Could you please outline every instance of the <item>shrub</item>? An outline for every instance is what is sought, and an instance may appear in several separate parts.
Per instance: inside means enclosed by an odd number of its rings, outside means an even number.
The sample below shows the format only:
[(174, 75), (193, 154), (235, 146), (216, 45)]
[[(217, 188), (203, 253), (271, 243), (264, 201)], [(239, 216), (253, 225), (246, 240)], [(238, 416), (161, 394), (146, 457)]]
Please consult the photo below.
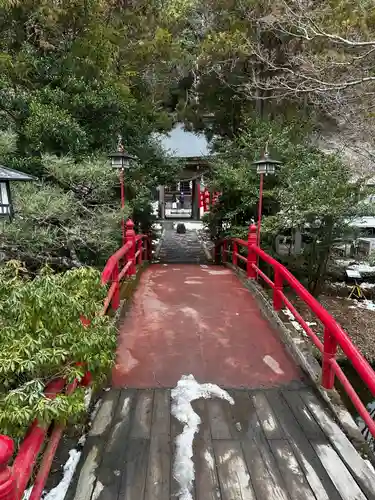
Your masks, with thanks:
[[(96, 270), (88, 267), (71, 270), (64, 273), (54, 274), (50, 268), (44, 268), (36, 277), (31, 277), (18, 261), (11, 261), (0, 268), (0, 433), (8, 434), (12, 436), (22, 436), (35, 417), (48, 423), (52, 418), (64, 422), (74, 415), (80, 415), (84, 409), (84, 389), (79, 389), (71, 396), (60, 395), (54, 400), (47, 399), (43, 393), (44, 386), (54, 378), (63, 376), (69, 381), (82, 377), (85, 370), (82, 366), (77, 366), (77, 362), (82, 362), (92, 374), (94, 384), (102, 383), (113, 363), (116, 341), (116, 332), (113, 320), (100, 314), (106, 290), (100, 283), (100, 273)], [(81, 315), (91, 320), (91, 324), (87, 327), (83, 326), (80, 320)]]

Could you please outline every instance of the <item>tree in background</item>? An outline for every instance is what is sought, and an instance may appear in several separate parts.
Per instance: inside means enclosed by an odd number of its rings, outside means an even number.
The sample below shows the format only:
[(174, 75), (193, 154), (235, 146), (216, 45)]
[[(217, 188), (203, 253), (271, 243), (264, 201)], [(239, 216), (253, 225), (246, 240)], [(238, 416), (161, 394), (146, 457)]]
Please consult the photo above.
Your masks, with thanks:
[[(91, 157), (78, 162), (67, 156), (43, 155), (41, 159), (44, 175), (42, 180), (34, 183), (18, 183), (12, 185), (15, 212), (15, 216), (11, 223), (3, 222), (0, 237), (0, 248), (2, 260), (16, 259), (24, 262), (29, 269), (38, 269), (46, 263), (59, 270), (87, 265), (103, 266), (107, 259), (121, 244), (120, 217), (132, 216), (139, 231), (149, 232), (154, 218), (151, 213), (150, 198), (152, 191), (162, 179), (166, 179), (177, 167), (166, 158), (151, 145), (150, 149), (153, 154), (147, 162), (147, 149), (143, 150), (144, 163), (137, 163), (126, 172), (126, 206), (123, 212), (119, 209), (119, 182), (117, 173), (110, 168), (108, 159), (104, 157)], [(10, 156), (10, 150), (17, 142), (13, 134), (0, 134), (0, 161), (2, 152)]]
[[(374, 127), (374, 119), (372, 98), (375, 82), (373, 74), (375, 51), (374, 9), (371, 1), (333, 0), (312, 2), (303, 0), (293, 1), (245, 0), (240, 2), (229, 0), (190, 2), (191, 7), (185, 18), (184, 38), (190, 49), (188, 77), (180, 81), (176, 111), (197, 129), (206, 131), (208, 135), (236, 137), (249, 115), (272, 119), (282, 116), (287, 120), (295, 118), (310, 119), (318, 135), (328, 136), (336, 131), (336, 147), (355, 146), (354, 141), (369, 143), (371, 148), (371, 132)], [(344, 135), (342, 141), (338, 131)]]
[[(138, 230), (150, 230), (152, 219), (150, 200), (157, 185), (167, 183), (176, 173), (179, 166), (167, 158), (156, 141), (152, 139), (152, 133), (171, 127), (171, 120), (162, 108), (159, 98), (173, 77), (168, 71), (177, 53), (177, 45), (165, 27), (168, 22), (156, 2), (139, 2), (135, 10), (119, 3), (99, 0), (49, 1), (26, 0), (22, 2), (12, 0), (0, 2), (0, 159), (3, 164), (36, 175), (40, 184), (14, 186), (16, 217), (11, 225), (5, 225), (1, 237), (2, 259), (18, 258), (34, 269), (47, 261), (57, 269), (86, 264), (101, 265), (119, 244), (119, 224), (120, 220), (118, 179), (108, 166), (105, 156), (112, 151), (118, 134), (123, 135), (125, 148), (139, 159), (126, 176), (126, 208), (123, 216), (133, 216)], [(162, 81), (149, 77), (159, 74)], [(173, 25), (173, 8), (170, 18)]]
[[(291, 122), (287, 124), (258, 120), (249, 120), (240, 135), (232, 141), (226, 141), (219, 151), (221, 155), (220, 166), (213, 170), (211, 181), (212, 186), (223, 193), (207, 218), (207, 223), (216, 236), (227, 234), (245, 238), (250, 221), (256, 220), (259, 191), (259, 179), (251, 162), (259, 156), (260, 148), (269, 141), (272, 155), (283, 161), (283, 165), (276, 174), (265, 179), (264, 203), (262, 226), (262, 245), (273, 251), (275, 238), (279, 235), (291, 230), (298, 230), (304, 233), (307, 239), (302, 256), (302, 270), (306, 277), (310, 291), (318, 296), (326, 275), (327, 267), (334, 244), (345, 235), (351, 220), (362, 211), (361, 193), (366, 193), (365, 178), (355, 181), (350, 168), (336, 155), (324, 153), (309, 144), (308, 126)], [(374, 207), (367, 208), (374, 213)]]

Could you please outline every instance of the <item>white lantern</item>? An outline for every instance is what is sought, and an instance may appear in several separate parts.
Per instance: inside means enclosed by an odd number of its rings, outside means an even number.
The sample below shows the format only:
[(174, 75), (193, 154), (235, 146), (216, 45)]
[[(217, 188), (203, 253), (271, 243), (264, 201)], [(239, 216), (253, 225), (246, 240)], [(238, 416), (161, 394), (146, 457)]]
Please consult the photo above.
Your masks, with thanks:
[(109, 157), (111, 161), (111, 167), (117, 169), (127, 169), (130, 167), (130, 163), (132, 160), (136, 160), (136, 158), (125, 151), (117, 151), (112, 153)]
[(277, 165), (281, 165), (282, 162), (270, 158), (268, 152), (266, 152), (263, 157), (259, 160), (252, 163), (252, 164), (256, 166), (258, 175), (259, 174), (264, 174), (266, 175), (271, 174), (275, 174), (276, 168)]
[(12, 204), (10, 186), (10, 182), (17, 181), (32, 181), (37, 179), (34, 177), (19, 171), (5, 167), (0, 165), (0, 217), (7, 217), (11, 218), (13, 215), (13, 208)]

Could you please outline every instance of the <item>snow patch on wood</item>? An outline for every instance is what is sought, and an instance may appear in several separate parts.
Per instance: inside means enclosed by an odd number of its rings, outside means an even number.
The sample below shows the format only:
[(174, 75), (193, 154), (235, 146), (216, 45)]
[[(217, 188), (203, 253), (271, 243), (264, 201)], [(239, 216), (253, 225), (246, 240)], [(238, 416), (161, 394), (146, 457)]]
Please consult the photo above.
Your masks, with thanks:
[(63, 473), (63, 477), (59, 484), (48, 493), (44, 498), (44, 500), (64, 500), (66, 494), (74, 474), (82, 452), (75, 450), (77, 449), (73, 449), (69, 451), (69, 458), (64, 466)]
[(176, 437), (176, 446), (175, 459), (173, 467), (173, 474), (180, 487), (177, 495), (180, 500), (194, 500), (191, 493), (195, 476), (194, 464), (192, 459), (193, 455), (193, 442), (195, 434), (198, 432), (201, 421), (200, 417), (195, 413), (191, 405), (191, 402), (202, 398), (207, 399), (215, 397), (225, 400), (233, 405), (234, 401), (227, 392), (215, 385), (210, 383), (200, 384), (196, 381), (193, 375), (184, 375), (178, 382), (176, 387), (171, 392), (172, 401), (171, 412), (176, 419), (184, 425), (183, 430), (181, 434)]

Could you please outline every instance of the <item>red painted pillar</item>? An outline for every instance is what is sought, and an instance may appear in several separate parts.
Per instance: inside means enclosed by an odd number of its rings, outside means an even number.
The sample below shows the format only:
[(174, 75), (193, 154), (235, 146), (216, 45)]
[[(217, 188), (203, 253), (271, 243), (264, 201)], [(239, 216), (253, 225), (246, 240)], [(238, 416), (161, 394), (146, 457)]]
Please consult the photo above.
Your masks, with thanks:
[(274, 284), (275, 286), (273, 292), (273, 307), (275, 311), (280, 311), (282, 307), (283, 303), (283, 302), (281, 294), (283, 290), (283, 278), (279, 270), (275, 268), (274, 275)]
[(12, 457), (14, 452), (14, 443), (12, 439), (8, 436), (0, 435), (0, 500), (15, 500), (17, 495), (16, 494), (16, 479), (13, 474), (11, 469), (8, 464)]
[(138, 248), (139, 252), (138, 259), (138, 265), (141, 266), (142, 266), (143, 255), (143, 240), (141, 237), (138, 241)]
[[(125, 205), (125, 198), (124, 177), (124, 169), (122, 168), (119, 173), (120, 179), (121, 199), (121, 208), (124, 209)], [(121, 217), (122, 237), (122, 245), (126, 244), (125, 243), (125, 222), (123, 213)]]
[(227, 256), (228, 244), (228, 240), (225, 239), (223, 242), (222, 247), (222, 262), (225, 263), (227, 262)]
[(126, 256), (127, 260), (127, 261), (131, 261), (131, 264), (128, 270), (128, 275), (131, 276), (136, 274), (135, 258), (136, 248), (136, 235), (134, 229), (134, 224), (133, 222), (130, 218), (126, 223), (126, 243), (130, 242), (133, 243)]
[(263, 196), (263, 192), (264, 174), (260, 174), (260, 178), (259, 197), (258, 212), (257, 233), (257, 244), (260, 248), (261, 230), (262, 212)]
[(236, 241), (233, 241), (233, 247), (232, 258), (232, 262), (234, 266), (237, 266), (237, 262), (238, 260), (237, 256), (238, 250), (238, 246)]
[(247, 269), (247, 277), (250, 279), (256, 279), (257, 275), (257, 271), (253, 268), (253, 264), (256, 265), (257, 259), (257, 255), (255, 251), (254, 252), (254, 247), (257, 246), (257, 227), (253, 224), (249, 226), (248, 239), (248, 246)]
[(201, 195), (200, 182), (197, 180), (195, 184), (196, 188), (196, 199), (195, 204), (197, 212), (197, 218), (199, 221), (200, 217), (201, 199)]
[(150, 263), (152, 260), (152, 236), (150, 232), (145, 240), (146, 250), (146, 261), (147, 259)]
[(113, 294), (111, 303), (112, 307), (113, 310), (117, 310), (120, 305), (120, 290), (119, 275), (119, 271), (118, 264), (116, 264), (116, 266), (113, 271), (112, 276), (112, 283), (116, 283), (115, 288), (114, 294)]
[(322, 369), (322, 386), (326, 389), (333, 389), (334, 385), (335, 374), (332, 367), (331, 363), (331, 359), (335, 358), (337, 350), (337, 341), (329, 331), (329, 330), (326, 326), (324, 329), (324, 347)]

